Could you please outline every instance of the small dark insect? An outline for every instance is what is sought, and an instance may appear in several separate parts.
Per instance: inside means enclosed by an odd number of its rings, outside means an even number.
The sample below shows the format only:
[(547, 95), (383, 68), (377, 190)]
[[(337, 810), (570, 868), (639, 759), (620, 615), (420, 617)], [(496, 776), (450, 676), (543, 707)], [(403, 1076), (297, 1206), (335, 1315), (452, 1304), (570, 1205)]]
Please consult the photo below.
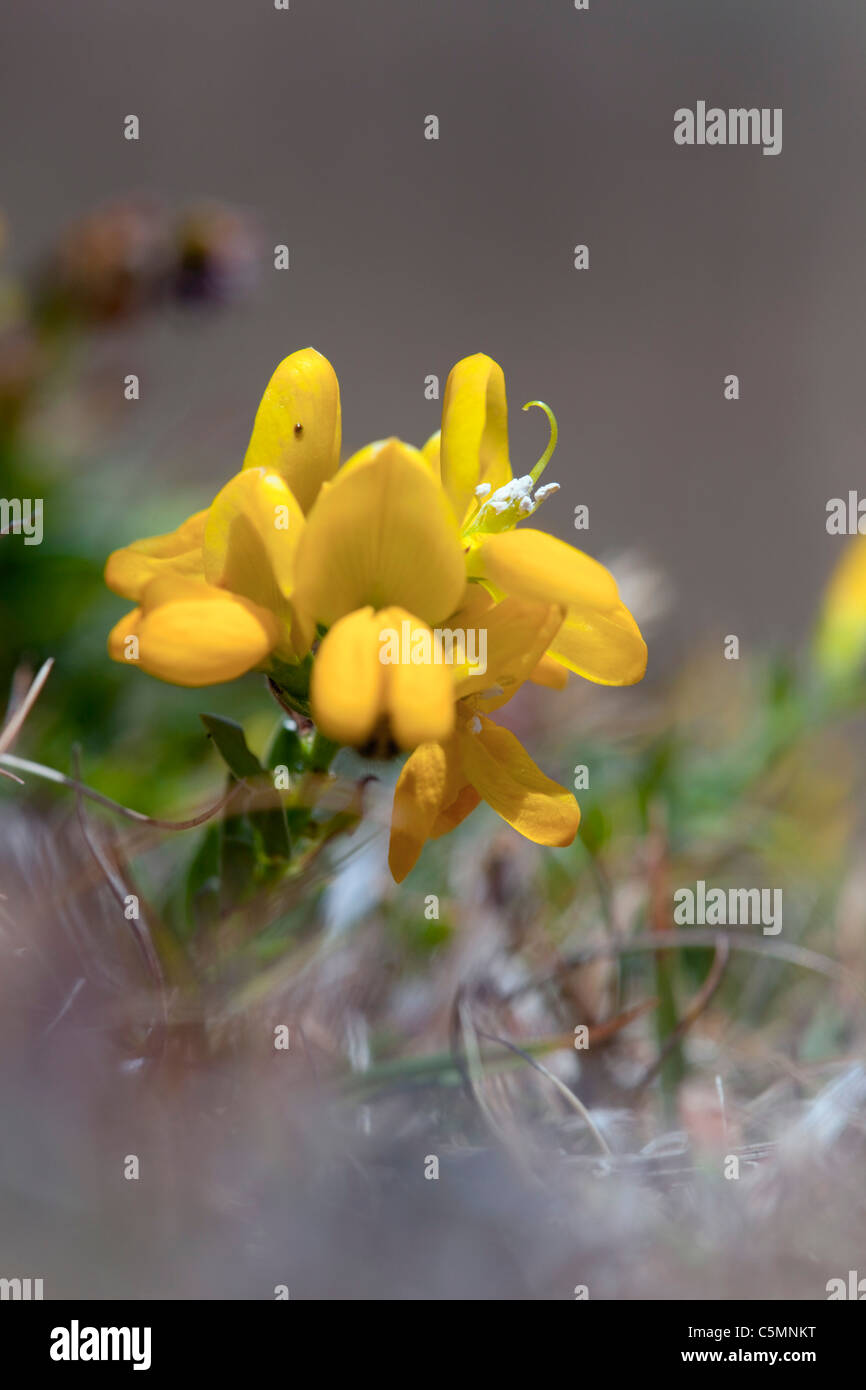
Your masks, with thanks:
[(299, 422), (294, 425), (294, 433), (296, 438), (300, 438), (303, 436), (304, 428), (302, 424)]

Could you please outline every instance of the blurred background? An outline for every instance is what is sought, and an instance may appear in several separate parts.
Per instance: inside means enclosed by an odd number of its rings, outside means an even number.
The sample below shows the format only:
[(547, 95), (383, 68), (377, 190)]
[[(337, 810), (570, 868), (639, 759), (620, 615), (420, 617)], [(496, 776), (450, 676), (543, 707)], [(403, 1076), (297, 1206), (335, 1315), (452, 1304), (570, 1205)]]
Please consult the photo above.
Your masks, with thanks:
[[(263, 384), (282, 355), (311, 342), (332, 359), (342, 382), (347, 449), (391, 431), (420, 442), (437, 426), (438, 404), (424, 400), (423, 378), (480, 349), (503, 362), (514, 408), (539, 395), (557, 411), (562, 438), (552, 474), (564, 484), (544, 523), (569, 536), (574, 504), (589, 504), (593, 553), (639, 545), (677, 581), (682, 611), (668, 641), (681, 649), (703, 635), (735, 632), (754, 645), (799, 632), (836, 551), (824, 528), (825, 500), (856, 486), (866, 404), (862, 387), (864, 196), (860, 171), (866, 124), (861, 85), (866, 15), (846, 0), (732, 0), (722, 5), (614, 0), (577, 13), (569, 0), (368, 0), (293, 0), (290, 11), (232, 0), (82, 1), (67, 9), (39, 0), (6, 8), (0, 71), (2, 204), (8, 224), (7, 265), (29, 266), (68, 223), (109, 199), (146, 191), (175, 205), (210, 197), (249, 211), (262, 233), (259, 288), (239, 312), (194, 327), (169, 316), (136, 327), (120, 345), (105, 397), (113, 405), (127, 370), (141, 374), (142, 401), (117, 411), (111, 432), (66, 437), (80, 486), (104, 519), (106, 549), (139, 534), (141, 506), (180, 482), (202, 499), (239, 464)], [(673, 145), (673, 111), (696, 103), (784, 108), (784, 151), (773, 159), (752, 148), (689, 149)], [(543, 421), (512, 411), (514, 463), (533, 463), (543, 447)], [(293, 269), (273, 271), (271, 247), (289, 244)], [(740, 375), (741, 401), (723, 400), (723, 376)], [(590, 271), (572, 269), (574, 244), (590, 246)], [(141, 118), (140, 141), (122, 139), (126, 113)], [(440, 141), (423, 140), (425, 114), (439, 115)], [(667, 648), (656, 646), (650, 671), (659, 671)]]
[[(218, 1028), (188, 1051), (216, 1068), (166, 1074), (143, 1096), (150, 985), (83, 848), (69, 794), (2, 784), (0, 940), (26, 972), (7, 971), (6, 1059), (27, 1036), (19, 1070), (0, 1076), (21, 1123), (0, 1167), (17, 1221), (9, 1229), (14, 1259), (56, 1270), (55, 1288), (103, 1295), (120, 1269), (124, 1288), (154, 1297), (174, 1231), (188, 1223), (171, 1293), (255, 1296), (284, 1275), (283, 1240), (304, 1250), (306, 1291), (356, 1297), (370, 1230), (342, 1228), (344, 1263), (316, 1246), (333, 1194), (315, 1187), (320, 1155), (389, 1143), (382, 1182), (440, 1141), (459, 1149), (466, 1187), (448, 1188), (450, 1218), (398, 1205), (377, 1288), (391, 1296), (446, 1296), (459, 1265), (461, 1296), (569, 1296), (586, 1260), (622, 1242), (622, 1265), (595, 1263), (606, 1297), (651, 1292), (658, 1270), (678, 1295), (694, 1293), (687, 1255), (677, 1274), (653, 1264), (669, 1212), (635, 1244), (645, 1192), (612, 1205), (577, 1185), (588, 1216), (568, 1250), (547, 1239), (576, 1193), (534, 1215), (535, 1265), (518, 1222), (503, 1276), (501, 1234), (524, 1189), (476, 1157), (474, 1119), (442, 1102), (459, 1080), (449, 1059), (433, 1071), (435, 1100), (385, 1088), (386, 1121), (327, 1119), (305, 1146), (275, 1125), (253, 1150), (218, 1118), (237, 1106), (244, 1135), (263, 1119), (246, 1083), (261, 1074), (262, 1018), (247, 1019), (248, 986), (265, 1020), (303, 1017), (313, 1059), (300, 1084), (347, 1065), (353, 1073), (445, 1045), (456, 992), (477, 971), (503, 989), (529, 969), (550, 968), (587, 932), (653, 926), (660, 891), (714, 872), (735, 883), (785, 883), (787, 937), (823, 948), (862, 974), (864, 925), (850, 747), (811, 741), (817, 719), (791, 674), (844, 541), (825, 532), (826, 501), (859, 486), (866, 405), (862, 382), (866, 11), (843, 0), (593, 1), (584, 13), (565, 0), (293, 0), (285, 13), (266, 0), (81, 0), (72, 8), (35, 0), (5, 7), (0, 54), (0, 497), (45, 497), (43, 545), (0, 540), (0, 676), (5, 690), (51, 656), (56, 666), (16, 751), (68, 772), (78, 742), (86, 780), (129, 806), (174, 818), (220, 787), (223, 771), (196, 718), (203, 708), (241, 720), (255, 749), (274, 723), (258, 678), (202, 694), (168, 687), (108, 662), (105, 635), (128, 606), (103, 589), (105, 555), (136, 537), (173, 528), (239, 468), (263, 386), (281, 357), (311, 343), (335, 363), (343, 396), (344, 453), (391, 432), (420, 445), (438, 426), (440, 402), (425, 400), (424, 381), (476, 350), (494, 355), (507, 372), (514, 472), (527, 472), (547, 443), (543, 418), (518, 406), (540, 396), (556, 411), (561, 435), (541, 524), (611, 564), (650, 640), (649, 676), (638, 690), (592, 692), (575, 680), (555, 708), (516, 701), (511, 718), (547, 771), (568, 785), (575, 762), (594, 767), (579, 845), (541, 856), (479, 812), (462, 838), (436, 846), (398, 897), (357, 841), (344, 872), (317, 880), (330, 936), (362, 921), (341, 965), (328, 955), (295, 987), (292, 969), (256, 990), (263, 959), (279, 964), (284, 927), (254, 959), (203, 948), (195, 963), (208, 990), (192, 1012)], [(720, 1073), (729, 1085), (729, 1143), (776, 1142), (844, 1061), (855, 1065), (861, 1002), (836, 983), (830, 996), (768, 962), (740, 964), (687, 1061), (700, 1072), (696, 1096), (679, 1091), (678, 1120), (700, 1150)], [(849, 1169), (795, 1183), (795, 1205), (737, 1209), (703, 1195), (708, 1250), (742, 1242), (715, 1266), (706, 1296), (743, 1291), (739, 1260), (759, 1210), (775, 1213), (749, 1297), (773, 1287), (806, 1298), (856, 1261), (856, 1248), (817, 1258), (810, 1228), (796, 1251), (775, 1239)], [(655, 1042), (645, 1029), (614, 1059), (583, 1067), (580, 1094), (614, 1116), (605, 1132), (629, 1152), (656, 1137), (663, 1120), (639, 1110), (651, 1087)], [(495, 1029), (548, 1040), (577, 1017), (603, 1021), (648, 999), (640, 971), (575, 983)], [(673, 112), (696, 104), (783, 108), (783, 149), (675, 147)], [(105, 1189), (99, 1156), (147, 1145), (164, 1187), (160, 1219), (120, 1213), (126, 1195)], [(189, 843), (127, 842), (145, 890), (162, 903)], [(531, 1089), (505, 1099), (568, 1151), (587, 1147)], [(322, 1203), (317, 1222), (304, 1221), (304, 1193), (287, 1216), (279, 1173), (288, 1147)], [(682, 1006), (706, 977), (712, 953), (693, 951), (675, 990)], [(444, 1242), (406, 1285), (418, 1229)], [(432, 882), (443, 895), (443, 922), (422, 922), (418, 903)], [(116, 1226), (148, 1249), (136, 1266), (104, 1233)], [(245, 1257), (227, 1276), (217, 1258), (222, 1237)], [(855, 1074), (851, 1103), (861, 1143), (866, 1096)], [(828, 1245), (844, 1239), (852, 1209), (825, 1226)], [(725, 635), (740, 636), (742, 664), (722, 660)], [(85, 1273), (76, 1252), (88, 1230), (97, 1242)], [(576, 505), (590, 507), (590, 531), (573, 531)], [(273, 246), (285, 243), (292, 269), (273, 269)], [(575, 244), (589, 245), (590, 269), (573, 269)], [(123, 399), (127, 374), (140, 377), (140, 400)], [(739, 376), (740, 400), (723, 399), (727, 374)], [(427, 115), (439, 117), (440, 140), (423, 139)], [(140, 118), (139, 141), (122, 136), (128, 114)], [(70, 1240), (55, 1240), (58, 1210), (69, 1218)]]

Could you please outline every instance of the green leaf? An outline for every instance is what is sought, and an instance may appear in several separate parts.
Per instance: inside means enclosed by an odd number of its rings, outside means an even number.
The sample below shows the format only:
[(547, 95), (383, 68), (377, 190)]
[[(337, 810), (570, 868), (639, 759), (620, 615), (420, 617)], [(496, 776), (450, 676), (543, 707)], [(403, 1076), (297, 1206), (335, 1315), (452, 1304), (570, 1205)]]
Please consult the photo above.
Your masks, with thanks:
[(265, 808), (249, 811), (249, 821), (260, 834), (266, 855), (272, 859), (287, 860), (291, 857), (291, 840), (282, 801), (275, 788), (272, 779), (248, 746), (241, 726), (234, 721), (216, 715), (201, 715), (201, 720), (234, 778), (250, 787), (259, 801), (265, 801)]
[(202, 714), (200, 717), (207, 731), (230, 770), (238, 781), (259, 778), (266, 776), (265, 772), (258, 760), (248, 747), (242, 727), (234, 721), (217, 715)]

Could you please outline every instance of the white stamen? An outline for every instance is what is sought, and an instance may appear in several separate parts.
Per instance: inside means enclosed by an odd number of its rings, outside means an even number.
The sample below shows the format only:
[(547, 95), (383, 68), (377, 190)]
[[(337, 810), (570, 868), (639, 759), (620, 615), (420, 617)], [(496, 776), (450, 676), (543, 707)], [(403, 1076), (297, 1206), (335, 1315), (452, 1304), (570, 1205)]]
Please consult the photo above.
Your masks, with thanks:
[(481, 732), (483, 727), (480, 718), (475, 714), (469, 722), (469, 729), (473, 734), (477, 734)]
[(529, 474), (518, 478), (514, 478), (494, 492), (485, 505), (485, 509), (490, 508), (493, 512), (500, 514), (512, 508), (521, 509), (524, 501), (528, 499), (531, 505), (533, 482)]

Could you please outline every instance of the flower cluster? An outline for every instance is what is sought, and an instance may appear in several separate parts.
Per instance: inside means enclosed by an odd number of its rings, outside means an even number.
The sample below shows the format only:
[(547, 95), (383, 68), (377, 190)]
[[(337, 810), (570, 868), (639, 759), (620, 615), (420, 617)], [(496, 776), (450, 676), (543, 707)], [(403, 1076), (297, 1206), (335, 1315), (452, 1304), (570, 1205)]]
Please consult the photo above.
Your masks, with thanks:
[[(440, 431), (419, 450), (393, 437), (367, 446), (340, 465), (341, 413), (338, 381), (329, 361), (311, 348), (290, 355), (278, 366), (261, 401), (242, 468), (207, 507), (170, 534), (135, 542), (109, 556), (107, 585), (137, 605), (112, 631), (108, 647), (115, 660), (134, 658), (150, 674), (179, 685), (202, 686), (231, 680), (252, 669), (267, 671), (333, 742), (369, 751), (409, 751), (395, 794), (389, 864), (398, 881), (409, 872), (426, 840), (452, 830), (483, 799), (531, 841), (552, 845), (570, 844), (579, 826), (575, 797), (540, 772), (513, 734), (489, 719), (527, 681), (561, 689), (571, 671), (602, 684), (625, 685), (641, 680), (646, 664), (646, 645), (609, 572), (594, 559), (525, 522), (556, 485), (538, 485), (556, 438), (531, 472), (514, 478), (509, 458), (505, 380), (499, 365), (481, 353), (458, 362), (448, 377)], [(420, 650), (433, 651), (433, 629), (451, 632), (484, 628), (486, 657), (484, 672), (468, 663), (382, 657), (382, 632), (402, 630)]]

